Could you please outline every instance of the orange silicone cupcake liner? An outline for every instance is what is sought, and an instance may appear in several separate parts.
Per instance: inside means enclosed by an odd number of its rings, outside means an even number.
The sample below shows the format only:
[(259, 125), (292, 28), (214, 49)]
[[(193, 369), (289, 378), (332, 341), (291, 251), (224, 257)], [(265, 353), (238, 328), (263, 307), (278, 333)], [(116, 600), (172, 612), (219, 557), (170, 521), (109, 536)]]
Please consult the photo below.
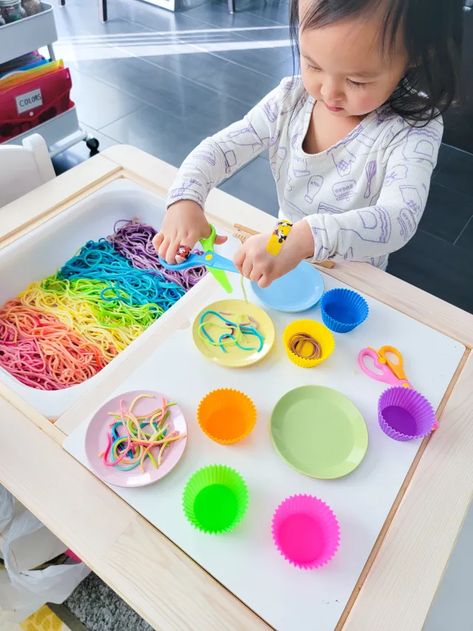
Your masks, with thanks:
[(216, 442), (226, 445), (235, 443), (243, 439), (250, 434), (256, 424), (256, 409), (250, 397), (240, 391), (227, 388), (221, 388), (210, 392), (201, 400), (197, 412), (198, 422), (203, 432), (210, 438)]

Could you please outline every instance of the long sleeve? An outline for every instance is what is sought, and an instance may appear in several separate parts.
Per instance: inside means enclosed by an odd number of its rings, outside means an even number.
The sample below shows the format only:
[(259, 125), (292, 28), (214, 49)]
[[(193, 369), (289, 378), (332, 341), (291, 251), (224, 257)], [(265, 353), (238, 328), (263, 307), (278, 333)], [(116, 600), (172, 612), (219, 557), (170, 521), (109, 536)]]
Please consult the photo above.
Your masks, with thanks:
[(333, 212), (326, 212), (311, 214), (306, 217), (313, 231), (315, 248), (313, 261), (318, 261), (335, 257), (341, 257), (347, 260), (369, 261), (373, 263), (404, 246), (416, 231), (426, 205), (432, 172), (436, 164), (443, 129), (441, 121), (438, 120), (428, 128), (412, 127), (405, 129), (390, 142), (383, 157), (385, 175), (379, 196), (375, 204), (339, 213)]
[(279, 114), (283, 106), (288, 89), (288, 80), (284, 80), (240, 120), (212, 136), (205, 139), (189, 154), (180, 167), (177, 177), (170, 189), (167, 201), (167, 206), (179, 200), (186, 199), (193, 200), (203, 207), (210, 190), (232, 175), (267, 149), (277, 136), (276, 130)]

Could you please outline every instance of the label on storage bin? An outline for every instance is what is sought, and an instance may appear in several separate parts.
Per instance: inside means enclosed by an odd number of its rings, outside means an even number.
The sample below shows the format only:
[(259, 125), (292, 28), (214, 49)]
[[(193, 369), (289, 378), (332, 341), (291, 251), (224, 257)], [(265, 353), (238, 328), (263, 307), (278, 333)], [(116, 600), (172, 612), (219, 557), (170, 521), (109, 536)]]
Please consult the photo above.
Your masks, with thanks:
[(41, 90), (39, 88), (23, 94), (16, 97), (16, 105), (18, 114), (34, 109), (43, 105)]

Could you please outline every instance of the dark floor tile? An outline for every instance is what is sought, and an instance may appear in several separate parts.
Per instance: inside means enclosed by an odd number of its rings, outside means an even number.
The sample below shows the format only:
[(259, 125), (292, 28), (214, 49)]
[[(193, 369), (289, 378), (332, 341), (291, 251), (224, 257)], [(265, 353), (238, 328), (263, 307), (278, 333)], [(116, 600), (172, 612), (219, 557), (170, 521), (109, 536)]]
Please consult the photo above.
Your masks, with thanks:
[(392, 274), (424, 290), (464, 309), (473, 313), (473, 251), (464, 250), (419, 229), (412, 240), (403, 248), (390, 256), (388, 271)]
[(65, 37), (61, 38), (56, 48), (56, 54), (66, 61), (68, 65), (76, 68), (81, 71), (87, 70), (92, 77), (94, 65), (110, 61), (131, 58), (145, 58), (152, 55), (177, 53), (182, 49), (182, 44), (175, 33), (159, 33), (145, 29), (143, 26), (135, 25), (125, 22), (128, 26), (132, 27), (131, 30), (118, 36), (112, 35), (71, 38)]
[(227, 60), (245, 67), (262, 73), (272, 77), (281, 78), (281, 70), (283, 66), (290, 67), (292, 73), (292, 55), (290, 47), (272, 47), (270, 41), (267, 48), (262, 48), (258, 47), (259, 41), (251, 42), (254, 47), (249, 45), (248, 49), (224, 51), (218, 53), (219, 56)]
[(71, 96), (76, 103), (79, 118), (94, 129), (99, 129), (128, 114), (137, 110), (142, 106), (142, 102), (130, 95), (118, 89), (108, 85), (76, 70), (72, 69), (71, 73), (73, 86)]
[[(247, 52), (248, 67), (258, 72), (265, 73), (261, 66), (265, 64), (253, 62), (258, 59), (260, 52), (274, 51), (274, 58), (273, 63), (278, 64), (287, 58), (288, 39), (284, 37), (276, 42), (261, 35), (259, 31), (249, 30), (256, 35), (252, 38), (240, 34), (246, 29), (222, 29), (203, 24), (199, 28), (188, 30), (178, 30), (171, 33), (152, 31), (146, 31), (139, 39), (140, 41), (125, 47), (127, 43), (126, 38), (122, 43), (126, 53), (145, 58), (162, 58), (161, 64), (169, 64), (170, 70), (175, 71), (175, 66), (182, 66), (181, 59), (185, 64), (191, 55), (206, 53), (223, 59), (227, 53)], [(204, 60), (201, 56), (199, 66), (204, 65)], [(175, 64), (176, 59), (179, 63)], [(210, 57), (206, 58), (210, 61)]]
[(242, 37), (251, 40), (274, 41), (290, 40), (289, 31), (287, 24), (273, 24), (271, 25), (262, 25), (258, 26), (237, 28), (236, 30), (241, 38)]
[[(204, 25), (205, 23), (190, 17), (186, 12), (180, 11), (172, 12), (152, 5), (144, 1), (136, 0), (118, 0), (108, 1), (108, 21), (104, 23), (99, 19), (98, 10), (98, 0), (66, 0), (66, 5), (62, 7), (58, 5), (54, 6), (55, 16), (60, 35), (69, 34), (75, 36), (82, 34), (103, 33), (119, 33), (118, 26), (125, 22), (131, 23), (135, 31), (142, 29), (160, 30), (168, 33), (177, 29), (194, 28), (196, 24)], [(130, 29), (125, 27), (121, 32), (126, 33)], [(65, 34), (62, 28), (69, 26)]]
[[(98, 62), (86, 67), (92, 72), (94, 77), (131, 95), (135, 95), (138, 99), (163, 111), (179, 116), (196, 117), (209, 116), (212, 110), (225, 107), (229, 100), (225, 95), (220, 95), (215, 91), (139, 58), (118, 59)], [(244, 113), (246, 108), (241, 104), (235, 101), (238, 112)]]
[(231, 48), (230, 49), (248, 45), (248, 39), (240, 34), (244, 29), (222, 28), (218, 28), (211, 25), (201, 24), (199, 27), (191, 30), (177, 30), (176, 34), (182, 44), (193, 44), (210, 53), (217, 52), (221, 49)]
[(220, 186), (221, 189), (242, 200), (275, 216), (278, 214), (278, 203), (275, 184), (268, 161), (260, 157), (258, 157), (234, 175)]
[(150, 106), (143, 106), (139, 111), (118, 120), (103, 129), (104, 133), (118, 139), (122, 143), (136, 146), (175, 166), (179, 166), (183, 160), (196, 144), (195, 132), (191, 134), (183, 125), (183, 121), (168, 115)]
[(272, 76), (276, 77), (279, 79), (286, 77), (300, 74), (300, 71), (297, 59), (294, 65), (292, 56), (286, 60), (280, 63), (275, 65), (273, 69)]
[[(253, 45), (257, 47), (262, 43), (269, 48), (253, 48), (249, 40), (232, 31), (219, 29), (200, 23), (198, 28), (185, 31), (161, 31), (141, 30), (133, 23), (122, 21), (123, 33), (85, 37), (63, 37), (58, 50), (70, 65), (93, 76), (104, 79), (104, 63), (119, 65), (129, 57), (140, 57), (171, 72), (196, 81), (220, 94), (224, 93), (239, 99), (251, 106), (273, 88), (280, 76), (279, 67), (289, 56), (288, 48), (272, 48), (272, 41), (256, 39)], [(238, 66), (240, 55), (250, 69), (249, 73)], [(272, 77), (261, 78), (261, 75), (272, 73)], [(235, 59), (231, 59), (232, 53), (236, 53)]]
[(183, 32), (178, 32), (179, 38), (182, 43), (193, 44), (201, 50), (212, 54), (219, 55), (224, 52), (243, 51), (254, 51), (257, 58), (260, 51), (269, 50), (275, 50), (285, 47), (289, 47), (289, 41), (285, 28), (279, 31), (280, 37), (276, 38), (266, 37), (266, 28), (250, 28), (222, 29), (210, 26), (208, 28), (198, 29), (189, 33)]
[(58, 4), (53, 4), (54, 15), (59, 37), (62, 38), (77, 38), (103, 35), (104, 36), (130, 32), (137, 30), (137, 25), (132, 25), (122, 16), (113, 14), (108, 21), (102, 22), (99, 18), (96, 4), (90, 2), (90, 0), (66, 0), (66, 5), (63, 7)]
[[(468, 252), (473, 252), (473, 216), (464, 228), (455, 244), (457, 247), (470, 251)], [(473, 293), (473, 286), (471, 289)]]
[(185, 117), (178, 117), (161, 111), (154, 107), (146, 106), (106, 127), (102, 130), (105, 134), (117, 139), (122, 143), (133, 144), (174, 165), (179, 166), (188, 153), (200, 143), (202, 139), (213, 134), (241, 117), (240, 109), (242, 105), (230, 99), (221, 99), (216, 101), (204, 115), (196, 111), (193, 116)]
[[(57, 23), (59, 39), (55, 47), (56, 56), (63, 58), (69, 65), (82, 70), (84, 64), (89, 66), (99, 61), (136, 56), (134, 57), (146, 56), (169, 50), (173, 43), (179, 42), (177, 25), (180, 21), (176, 16), (181, 15), (158, 9), (135, 0), (124, 4), (124, 8), (137, 5), (145, 5), (143, 20), (144, 24), (127, 19), (111, 19), (105, 23), (99, 22), (95, 14), (82, 6), (79, 0), (79, 7), (72, 3), (65, 13), (60, 12), (61, 18)], [(198, 23), (199, 27), (208, 28), (205, 24), (188, 18), (186, 26), (190, 33)]]
[[(451, 107), (444, 117), (445, 128), (444, 141), (449, 144), (463, 149), (473, 154), (473, 77), (472, 73), (473, 61), (473, 10), (463, 12), (463, 23), (464, 29), (462, 47), (462, 56), (460, 72), (460, 96), (459, 103)], [(468, 5), (467, 0), (463, 4)]]
[[(90, 151), (86, 145), (85, 140), (73, 146), (66, 151), (59, 154), (53, 159), (53, 164), (57, 175), (60, 174), (84, 161), (90, 157)], [(80, 121), (81, 128), (92, 138), (96, 138), (99, 142), (99, 151), (102, 151), (118, 143), (118, 141), (87, 125)]]
[(96, 14), (86, 10), (71, 3), (65, 7), (55, 6), (54, 11), (59, 40), (63, 39), (69, 42), (75, 41), (84, 43), (88, 40), (91, 44), (95, 39), (101, 38), (105, 40), (109, 37), (127, 33), (136, 32), (138, 29), (136, 24), (132, 24), (126, 20), (117, 18), (106, 22), (101, 22)]
[(284, 26), (256, 27), (238, 30), (239, 36), (248, 40), (248, 46), (243, 48), (238, 42), (239, 49), (220, 51), (219, 55), (244, 66), (277, 78), (293, 74), (293, 58), (288, 26)]
[(186, 15), (201, 20), (218, 27), (225, 27), (229, 28), (236, 27), (275, 26), (276, 22), (266, 18), (261, 17), (255, 13), (252, 13), (253, 9), (257, 10), (261, 5), (261, 0), (235, 0), (236, 4), (236, 11), (233, 15), (228, 13), (227, 4), (226, 0), (210, 0), (186, 12)]
[(420, 226), (423, 230), (441, 238), (451, 243), (454, 243), (467, 222), (473, 214), (473, 198), (441, 185), (436, 179), (432, 183), (427, 204)]
[(468, 153), (459, 149), (443, 144), (440, 149), (436, 177), (436, 182), (454, 190), (473, 196), (473, 154)]
[(112, 146), (118, 142), (117, 140), (108, 135), (107, 135), (100, 131), (95, 129), (87, 124), (80, 121), (80, 125), (83, 130), (87, 133), (89, 137), (96, 138), (99, 140), (100, 144), (99, 150), (102, 151)]
[(136, 24), (140, 24), (148, 29), (167, 32), (183, 30), (188, 30), (205, 27), (206, 22), (193, 17), (186, 11), (179, 11), (173, 12), (156, 7), (146, 2), (139, 0), (114, 0), (114, 2), (108, 4), (112, 5), (115, 15), (121, 19), (125, 19)]
[[(118, 60), (123, 58), (157, 53), (160, 49), (168, 49), (174, 43), (180, 42), (174, 29), (165, 27), (160, 31), (154, 31), (149, 27), (123, 19), (112, 19), (104, 23), (98, 22), (96, 16), (82, 7), (71, 4), (71, 8), (57, 23), (59, 38), (55, 46), (56, 57), (65, 59), (67, 64), (80, 70), (88, 69), (96, 63), (114, 59)], [(137, 0), (134, 4), (140, 4)]]
[(223, 96), (212, 101), (209, 99), (205, 113), (201, 113), (201, 109), (195, 109), (192, 115), (184, 119), (184, 130), (189, 120), (192, 121), (192, 128), (197, 130), (201, 138), (208, 135), (212, 135), (238, 120), (242, 119), (249, 109), (245, 104), (234, 99)]
[(135, 24), (123, 19), (112, 19), (104, 23), (99, 21), (96, 14), (72, 2), (66, 8), (65, 12), (59, 7), (55, 12), (61, 16), (57, 21), (57, 27), (59, 39), (54, 45), (56, 57), (63, 59), (68, 66), (79, 70), (83, 70), (83, 65), (91, 64), (112, 58), (121, 58), (132, 55), (131, 50), (127, 53), (127, 46), (131, 47), (132, 42), (138, 43), (143, 39), (145, 30), (143, 26)]
[(244, 68), (215, 56), (203, 52), (194, 54), (153, 57), (152, 62), (214, 90), (220, 94), (224, 94), (247, 104), (249, 109), (278, 84), (276, 79), (254, 71)]
[[(285, 25), (289, 24), (289, 3), (282, 0), (265, 0), (259, 3), (259, 6), (250, 6), (251, 13), (272, 21)], [(239, 0), (236, 0), (237, 7)]]
[[(469, 104), (459, 109), (454, 108), (444, 115), (445, 132), (444, 133), (444, 141), (450, 145), (457, 147), (473, 154), (473, 97)], [(471, 73), (471, 65), (470, 70)]]

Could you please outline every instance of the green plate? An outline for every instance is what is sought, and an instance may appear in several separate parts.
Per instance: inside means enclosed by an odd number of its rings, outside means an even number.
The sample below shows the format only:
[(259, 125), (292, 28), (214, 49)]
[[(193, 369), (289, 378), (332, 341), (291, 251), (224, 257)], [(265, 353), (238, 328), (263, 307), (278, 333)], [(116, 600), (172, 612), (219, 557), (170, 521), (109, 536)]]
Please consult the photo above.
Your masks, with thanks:
[(276, 449), (284, 460), (301, 473), (320, 479), (330, 479), (342, 477), (353, 471), (363, 461), (368, 445), (368, 436), (366, 424), (361, 414), (352, 402), (345, 396), (333, 389), (320, 386), (303, 386), (290, 391), (281, 398), (273, 410), (271, 421), (271, 434)]

